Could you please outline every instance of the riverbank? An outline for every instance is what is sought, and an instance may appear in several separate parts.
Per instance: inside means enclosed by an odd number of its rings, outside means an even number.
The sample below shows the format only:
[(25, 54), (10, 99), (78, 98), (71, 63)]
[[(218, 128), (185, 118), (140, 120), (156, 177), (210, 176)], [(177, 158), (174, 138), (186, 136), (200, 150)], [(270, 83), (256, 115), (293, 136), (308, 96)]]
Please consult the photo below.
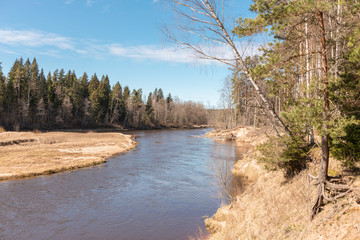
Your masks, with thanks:
[(8, 180), (49, 174), (91, 166), (103, 163), (111, 156), (125, 152), (135, 147), (136, 143), (132, 136), (116, 132), (106, 132), (63, 131), (59, 132), (0, 132), (0, 180)]
[[(310, 153), (313, 161), (308, 168), (292, 179), (286, 179), (281, 171), (268, 171), (265, 166), (257, 161), (261, 154), (254, 148), (241, 160), (234, 165), (232, 172), (235, 176), (241, 177), (245, 182), (245, 188), (230, 204), (220, 208), (215, 215), (205, 220), (205, 225), (211, 234), (208, 239), (212, 240), (233, 239), (307, 239), (311, 240), (320, 239), (357, 239), (360, 234), (360, 225), (358, 221), (360, 217), (360, 192), (356, 191), (337, 201), (324, 206), (321, 212), (316, 215), (314, 220), (310, 221), (310, 209), (317, 193), (317, 187), (309, 183), (308, 174), (317, 175), (321, 152), (320, 148), (314, 148)], [(222, 137), (227, 140), (231, 135), (234, 141), (246, 141), (256, 146), (260, 142), (266, 141), (266, 134), (258, 129), (241, 128), (234, 130), (213, 132), (208, 135)], [(335, 175), (339, 175), (354, 188), (360, 188), (360, 179), (358, 174), (346, 172), (336, 159), (330, 158), (329, 172)], [(259, 137), (254, 137), (255, 133)]]

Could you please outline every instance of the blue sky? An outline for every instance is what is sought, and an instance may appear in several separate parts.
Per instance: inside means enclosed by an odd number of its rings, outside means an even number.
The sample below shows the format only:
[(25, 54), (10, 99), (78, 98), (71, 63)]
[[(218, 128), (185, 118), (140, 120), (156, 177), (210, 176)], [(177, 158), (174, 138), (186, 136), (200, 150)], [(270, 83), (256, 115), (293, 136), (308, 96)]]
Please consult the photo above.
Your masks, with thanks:
[[(174, 51), (175, 47), (167, 41), (160, 31), (161, 26), (175, 21), (172, 11), (163, 0), (0, 0), (0, 62), (6, 75), (16, 58), (36, 58), (40, 66), (46, 73), (55, 69), (74, 70), (79, 78), (85, 71), (91, 76), (94, 72), (99, 76), (107, 73), (113, 86), (118, 80), (122, 86), (128, 85), (132, 89), (142, 88), (145, 95), (157, 88), (162, 88), (165, 94), (169, 93), (183, 100), (192, 100), (216, 107), (220, 94), (218, 90), (222, 88), (224, 79), (230, 72), (227, 66), (219, 64), (210, 64), (200, 60), (196, 60), (189, 51), (179, 50)], [(248, 8), (251, 0), (235, 0), (230, 3), (231, 15), (237, 16), (249, 16)]]

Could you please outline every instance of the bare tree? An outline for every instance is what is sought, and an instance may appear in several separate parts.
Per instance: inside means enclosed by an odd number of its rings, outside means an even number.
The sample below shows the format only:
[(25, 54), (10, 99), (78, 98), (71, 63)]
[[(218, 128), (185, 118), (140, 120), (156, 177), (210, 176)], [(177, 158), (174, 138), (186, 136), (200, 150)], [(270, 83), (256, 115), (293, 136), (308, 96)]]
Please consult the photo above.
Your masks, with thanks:
[(232, 93), (232, 85), (230, 77), (226, 77), (224, 80), (224, 84), (222, 89), (221, 90), (220, 103), (223, 110), (223, 122), (225, 129), (230, 129), (236, 126), (235, 125), (236, 120), (234, 104)]
[[(177, 26), (181, 33), (188, 33), (193, 36), (190, 38), (176, 36), (173, 32), (171, 32), (166, 28), (164, 28), (164, 32), (168, 37), (168, 38), (181, 46), (188, 48), (194, 51), (200, 58), (208, 60), (214, 60), (225, 64), (244, 73), (255, 90), (258, 97), (264, 105), (268, 112), (274, 119), (287, 133), (291, 135), (289, 128), (283, 122), (273, 107), (262, 92), (260, 88), (251, 75), (246, 65), (240, 50), (233, 38), (230, 31), (225, 23), (224, 6), (225, 0), (169, 0), (173, 5), (174, 9), (180, 16), (184, 17), (184, 21)], [(222, 56), (216, 49), (229, 49), (233, 52), (232, 57)]]

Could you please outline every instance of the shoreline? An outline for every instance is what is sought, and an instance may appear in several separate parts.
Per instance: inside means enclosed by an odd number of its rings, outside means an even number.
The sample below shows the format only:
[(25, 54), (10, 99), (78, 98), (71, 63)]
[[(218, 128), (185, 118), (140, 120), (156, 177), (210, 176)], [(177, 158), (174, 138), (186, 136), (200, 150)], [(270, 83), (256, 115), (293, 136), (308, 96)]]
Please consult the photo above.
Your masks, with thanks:
[[(283, 171), (267, 168), (265, 163), (260, 162), (261, 153), (254, 147), (266, 139), (267, 134), (262, 129), (238, 128), (233, 130), (215, 131), (209, 134), (213, 137), (227, 139), (231, 136), (236, 136), (231, 139), (237, 142), (247, 141), (254, 146), (243, 158), (235, 163), (232, 169), (232, 174), (236, 177), (240, 177), (244, 182), (243, 188), (228, 205), (220, 206), (215, 214), (205, 219), (205, 225), (209, 233), (208, 240), (236, 239), (307, 239), (311, 240), (320, 239), (359, 239), (360, 226), (357, 220), (360, 216), (360, 205), (359, 190), (354, 191), (336, 202), (325, 204), (320, 212), (310, 222), (310, 209), (319, 189), (309, 181), (309, 175), (316, 176), (318, 172), (318, 164), (321, 158), (321, 151), (320, 147), (313, 148), (309, 153), (313, 161), (309, 163), (308, 167), (291, 179), (285, 178)], [(330, 157), (329, 171), (335, 173), (355, 189), (360, 189), (360, 178), (358, 174), (347, 172), (336, 159)]]
[(127, 135), (116, 131), (106, 131), (94, 130), (97, 132), (82, 130), (67, 130), (65, 131), (37, 132), (4, 132), (0, 133), (0, 181), (12, 180), (51, 174), (83, 168), (98, 165), (106, 162), (108, 158), (128, 151), (136, 147), (137, 143), (132, 135)]

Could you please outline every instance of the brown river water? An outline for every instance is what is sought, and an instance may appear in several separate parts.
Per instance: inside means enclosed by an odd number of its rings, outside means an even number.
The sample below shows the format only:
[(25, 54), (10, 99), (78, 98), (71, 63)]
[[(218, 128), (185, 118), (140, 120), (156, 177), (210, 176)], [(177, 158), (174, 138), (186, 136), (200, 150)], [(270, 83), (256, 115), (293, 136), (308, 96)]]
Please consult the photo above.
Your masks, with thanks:
[(204, 230), (204, 216), (210, 216), (216, 212), (223, 200), (218, 196), (222, 191), (215, 169), (232, 163), (247, 151), (247, 147), (238, 147), (233, 144), (217, 142), (202, 136), (207, 130), (156, 130), (134, 132), (139, 143), (135, 149), (109, 159), (107, 163), (93, 167), (51, 175), (19, 180), (0, 182), (0, 240), (70, 240), (74, 239), (129, 240), (135, 240), (188, 239), (188, 236), (198, 236), (199, 228)]

